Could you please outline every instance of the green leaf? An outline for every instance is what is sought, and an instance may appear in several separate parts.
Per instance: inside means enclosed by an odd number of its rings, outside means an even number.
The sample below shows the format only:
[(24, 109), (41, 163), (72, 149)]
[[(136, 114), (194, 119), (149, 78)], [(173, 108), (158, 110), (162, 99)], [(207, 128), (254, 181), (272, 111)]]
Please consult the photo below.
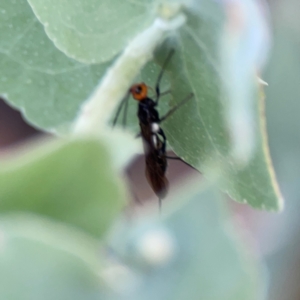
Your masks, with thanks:
[(30, 216), (19, 216), (1, 217), (0, 222), (0, 299), (7, 299), (38, 300), (42, 299), (47, 300), (53, 299), (60, 300), (92, 300), (101, 299), (102, 295), (100, 289), (103, 284), (99, 276), (100, 264), (97, 241), (75, 230), (47, 220)]
[[(215, 15), (211, 14), (212, 8), (208, 6), (206, 11), (207, 15), (202, 20), (197, 16), (193, 15), (189, 16), (189, 21), (182, 29), (179, 36), (175, 39), (169, 39), (160, 52), (156, 56), (162, 66), (171, 48), (175, 48), (176, 52), (170, 63), (164, 76), (161, 87), (162, 91), (171, 90), (173, 98), (164, 97), (160, 101), (160, 111), (162, 116), (171, 107), (183, 100), (192, 90), (194, 97), (162, 124), (170, 144), (176, 154), (195, 167), (207, 177), (211, 176), (215, 169), (221, 169), (223, 179), (222, 188), (236, 201), (249, 204), (255, 208), (271, 210), (280, 210), (283, 206), (283, 201), (276, 181), (268, 148), (266, 132), (262, 93), (258, 92), (258, 84), (253, 85), (253, 80), (248, 80), (251, 74), (249, 65), (255, 59), (247, 53), (245, 58), (239, 56), (238, 63), (248, 69), (247, 83), (242, 83), (249, 91), (244, 91), (248, 99), (243, 99), (244, 106), (238, 105), (233, 101), (227, 103), (222, 86), (228, 83), (223, 80), (225, 75), (220, 62), (218, 45), (222, 32), (222, 18), (215, 19)], [(245, 108), (254, 133), (244, 130), (244, 136), (239, 142), (243, 143), (249, 132), (249, 139), (254, 136), (256, 145), (248, 163), (243, 166), (236, 152), (231, 152), (231, 147), (235, 147), (229, 137), (237, 130), (233, 127), (228, 127), (228, 113), (232, 118), (240, 116), (233, 115), (230, 110), (236, 110), (236, 114), (243, 115)], [(153, 87), (160, 70), (149, 64), (142, 73), (142, 79)], [(136, 105), (132, 104), (129, 109), (132, 120), (137, 121), (133, 116), (136, 111)], [(214, 13), (222, 16), (219, 6), (215, 4)], [(232, 94), (238, 95), (239, 90), (232, 86)], [(245, 128), (250, 124), (239, 124)], [(249, 156), (249, 144), (246, 150)]]
[[(208, 9), (212, 9), (210, 1), (205, 1), (202, 6), (203, 13), (200, 9), (193, 13), (187, 13), (187, 22), (176, 37), (167, 39), (155, 57), (159, 64), (163, 65), (171, 49), (175, 49), (175, 53), (168, 65), (163, 76), (163, 81), (160, 87), (162, 92), (171, 90), (172, 97), (164, 95), (159, 103), (159, 111), (162, 116), (172, 107), (184, 99), (193, 91), (194, 97), (163, 123), (162, 127), (166, 132), (169, 142), (176, 154), (195, 167), (200, 167), (203, 172), (215, 165), (219, 165), (228, 153), (229, 149), (228, 131), (225, 122), (225, 109), (222, 103), (221, 94), (222, 86), (220, 76), (220, 64), (218, 42), (221, 37), (223, 20), (222, 15), (222, 7), (218, 4), (213, 5), (214, 13), (202, 19), (202, 14)], [(150, 62), (137, 80), (144, 81), (154, 89), (157, 78), (161, 68), (154, 67)], [(136, 112), (136, 102), (131, 100), (129, 112), (132, 127), (139, 122), (133, 116)]]
[(42, 26), (36, 19), (34, 15), (26, 1), (19, 0), (13, 1), (6, 1), (2, 0), (0, 8), (1, 15), (0, 22), (0, 38), (1, 42), (0, 57), (1, 72), (0, 79), (0, 94), (4, 96), (11, 104), (21, 110), (27, 119), (34, 125), (50, 131), (54, 131), (59, 127), (68, 125), (75, 117), (81, 104), (88, 96), (92, 91), (108, 65), (99, 65), (91, 66), (79, 63), (67, 57), (55, 48), (51, 41), (47, 37)]
[[(176, 52), (169, 66), (169, 82), (166, 74), (162, 90), (171, 89), (173, 98), (160, 100), (161, 115), (192, 92), (196, 95), (185, 105), (162, 125), (166, 133), (171, 146), (178, 155), (209, 177), (213, 173), (221, 168), (226, 181), (224, 189), (239, 202), (247, 202), (255, 207), (277, 209), (281, 207), (280, 201), (266, 148), (266, 143), (263, 139), (263, 131), (256, 131), (257, 147), (248, 165), (239, 165), (240, 155), (229, 155), (238, 145), (229, 138), (235, 136), (236, 131), (233, 125), (236, 121), (228, 122), (229, 113), (237, 101), (229, 101), (224, 94), (224, 85), (229, 84), (221, 80), (226, 76), (220, 53), (220, 41), (223, 35), (225, 18), (222, 6), (218, 2), (204, 1), (200, 4), (195, 3), (186, 9), (187, 22), (176, 35), (176, 37), (163, 46), (156, 56), (161, 65), (170, 47), (176, 47)], [(4, 18), (0, 20), (0, 36), (3, 43), (0, 59), (4, 70), (0, 78), (0, 89), (9, 101), (24, 111), (31, 122), (49, 130), (56, 130), (70, 123), (75, 117), (80, 105), (94, 88), (107, 66), (103, 65), (91, 67), (77, 63), (60, 53), (48, 40), (26, 3), (19, 0), (14, 4), (10, 2), (3, 4)], [(244, 103), (236, 112), (248, 110), (247, 119), (264, 122), (257, 118), (259, 112), (255, 106), (258, 98), (256, 85), (248, 81), (241, 86), (248, 87), (246, 93), (250, 98), (240, 102)], [(154, 84), (158, 71), (153, 72), (152, 63), (141, 73), (147, 84)], [(247, 74), (240, 77), (244, 80), (251, 77), (248, 57), (238, 56), (235, 65), (246, 66)], [(135, 116), (129, 123), (134, 124), (135, 132), (138, 132), (138, 123)], [(131, 115), (136, 115), (136, 103), (131, 101)], [(234, 90), (238, 83), (229, 87), (238, 100), (240, 94)], [(63, 9), (68, 4), (64, 3), (59, 7)], [(124, 2), (133, 7), (138, 5)], [(57, 18), (59, 14), (55, 14), (50, 17)], [(92, 3), (82, 5), (89, 7)], [(252, 139), (252, 134), (246, 136)], [(139, 5), (144, 8), (144, 4)]]
[[(170, 67), (171, 71), (171, 88), (174, 98), (177, 103), (191, 92), (195, 93), (193, 99), (183, 107), (181, 109), (180, 113), (175, 114), (167, 121), (165, 126), (167, 131), (170, 142), (176, 153), (194, 166), (198, 167), (204, 172), (213, 166), (222, 163), (222, 159), (228, 154), (229, 146), (228, 131), (225, 122), (225, 108), (222, 103), (222, 85), (218, 43), (221, 37), (223, 22), (222, 12), (220, 5), (215, 4), (215, 14), (201, 19), (200, 10), (188, 13), (188, 23), (181, 29), (180, 34), (176, 41), (179, 49), (178, 54), (179, 59), (173, 61)], [(204, 1), (205, 5), (202, 8), (202, 14), (210, 7), (210, 2)], [(192, 147), (189, 146), (193, 143)]]
[[(166, 43), (164, 49), (158, 55), (159, 63), (162, 64), (170, 48), (175, 47), (177, 52), (168, 69), (170, 70), (171, 89), (173, 97), (172, 106), (181, 101), (192, 91), (194, 95), (193, 99), (182, 107), (167, 120), (162, 125), (166, 132), (167, 137), (175, 153), (197, 169), (207, 177), (211, 176), (216, 170), (220, 170), (223, 178), (222, 188), (236, 201), (249, 204), (255, 208), (271, 210), (280, 210), (283, 206), (283, 201), (276, 181), (268, 148), (266, 133), (262, 96), (257, 83), (253, 84), (255, 74), (252, 73), (255, 60), (258, 40), (252, 42), (253, 53), (237, 54), (231, 72), (236, 71), (241, 77), (230, 76), (236, 79), (235, 84), (240, 80), (240, 84), (228, 86), (229, 83), (225, 79), (229, 69), (222, 66), (219, 50), (223, 24), (222, 13), (218, 4), (211, 4), (206, 7), (202, 4), (202, 19), (193, 12), (189, 17), (187, 24), (181, 28), (180, 34)], [(228, 101), (225, 93), (226, 89), (231, 89), (229, 95), (235, 98)], [(241, 94), (245, 96), (241, 105), (237, 103)], [(243, 70), (239, 73), (240, 65), (244, 66), (248, 73)], [(237, 86), (242, 84), (243, 88), (242, 93)], [(225, 40), (222, 49), (228, 47)], [(243, 115), (245, 123), (239, 121)], [(248, 42), (252, 41), (252, 37), (250, 33)], [(251, 142), (246, 141), (247, 138), (255, 140)], [(245, 36), (240, 39), (245, 43)], [(253, 147), (253, 154), (249, 149)], [(217, 20), (216, 15), (220, 16)], [(228, 118), (232, 119), (229, 123)]]
[(108, 146), (103, 142), (92, 140), (75, 140), (71, 141), (53, 141), (44, 142), (42, 147), (37, 147), (10, 162), (1, 162), (0, 181), (0, 212), (4, 213), (18, 211), (35, 213), (50, 217), (59, 221), (71, 224), (83, 229), (94, 235), (100, 236), (105, 232), (124, 205), (126, 194), (118, 176), (112, 166), (112, 162), (108, 152)]
[(257, 147), (252, 157), (246, 167), (242, 168), (237, 164), (232, 161), (228, 160), (228, 164), (224, 172), (224, 181), (223, 186), (230, 196), (237, 201), (243, 203), (247, 203), (255, 208), (273, 211), (277, 211), (283, 209), (283, 201), (275, 175), (269, 151), (267, 137), (265, 119), (265, 114), (263, 93), (262, 91), (260, 100), (257, 104), (257, 110), (255, 124), (257, 124), (256, 129), (256, 133), (258, 137)]
[(29, 0), (29, 2), (39, 20), (44, 25), (46, 33), (58, 48), (69, 56), (79, 61), (89, 63), (99, 63), (107, 61), (111, 59), (125, 47), (131, 39), (150, 25), (154, 19), (155, 0), (147, 1), (128, 1), (124, 0), (104, 1), (92, 0), (88, 1), (74, 0), (67, 0), (63, 1), (57, 0)]
[[(110, 246), (128, 271), (132, 280), (117, 282), (115, 288), (127, 282), (129, 287), (125, 291), (122, 299), (185, 299), (236, 300), (240, 299), (249, 300), (262, 299), (264, 280), (261, 267), (247, 249), (241, 245), (229, 222), (227, 212), (215, 189), (211, 187), (201, 192), (196, 192), (197, 188), (191, 186), (175, 196), (172, 202), (177, 200), (175, 209), (163, 219), (158, 217), (156, 211), (151, 218), (144, 215), (134, 222), (121, 223), (115, 230), (110, 242)], [(183, 205), (177, 202), (183, 200), (190, 200)], [(162, 209), (165, 213), (166, 206)], [(136, 288), (130, 289), (131, 285)]]

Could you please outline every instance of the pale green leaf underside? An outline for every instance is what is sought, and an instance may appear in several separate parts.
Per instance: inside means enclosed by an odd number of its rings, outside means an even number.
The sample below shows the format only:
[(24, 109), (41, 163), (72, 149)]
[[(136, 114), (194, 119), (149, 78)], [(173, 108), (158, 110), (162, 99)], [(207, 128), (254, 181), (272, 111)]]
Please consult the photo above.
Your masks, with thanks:
[(179, 59), (172, 61), (170, 68), (171, 88), (174, 99), (177, 103), (192, 91), (195, 95), (193, 99), (170, 118), (163, 126), (166, 131), (169, 142), (176, 154), (198, 169), (206, 176), (210, 176), (213, 171), (212, 167), (221, 168), (224, 181), (222, 188), (235, 200), (239, 202), (247, 203), (256, 208), (271, 210), (282, 210), (283, 203), (275, 177), (270, 157), (268, 151), (264, 115), (261, 96), (258, 91), (253, 91), (254, 110), (250, 111), (257, 125), (256, 132), (257, 144), (252, 158), (244, 168), (236, 162), (235, 157), (230, 159), (229, 148), (230, 142), (227, 124), (225, 120), (226, 110), (222, 85), (222, 77), (218, 54), (219, 50), (216, 43), (216, 38), (220, 29), (215, 22), (209, 22), (211, 28), (195, 20), (191, 16), (192, 21), (183, 28), (177, 41), (180, 45)]
[(99, 236), (105, 232), (124, 205), (124, 199), (126, 195), (118, 177), (112, 169), (111, 160), (106, 147), (103, 143), (91, 140), (81, 141), (44, 141), (43, 146), (38, 146), (33, 150), (14, 158), (12, 162), (1, 162), (0, 179), (0, 213), (6, 213), (19, 211), (40, 214), (81, 228), (92, 234)]
[(26, 215), (20, 216), (1, 217), (0, 222), (0, 299), (40, 300), (41, 298), (45, 300), (50, 300), (54, 299), (59, 300), (96, 300), (102, 297), (100, 289), (99, 266), (99, 257), (97, 243), (88, 237), (72, 229), (44, 219)]
[(55, 48), (51, 41), (46, 36), (42, 26), (36, 19), (27, 2), (21, 0), (11, 1), (7, 1), (1, 0), (0, 5), (1, 14), (0, 23), (0, 64), (1, 68), (0, 81), (0, 94), (4, 96), (10, 103), (22, 111), (28, 120), (35, 125), (47, 130), (55, 130), (59, 127), (69, 124), (75, 117), (81, 104), (90, 94), (101, 77), (107, 66), (105, 65), (92, 66), (81, 64), (67, 57)]
[[(214, 77), (205, 76), (205, 67), (199, 65), (191, 59), (193, 50), (198, 51), (185, 41), (183, 53), (183, 65), (177, 65), (171, 74), (172, 84), (171, 90), (175, 89), (174, 97), (177, 103), (188, 93), (188, 86), (196, 93), (194, 99), (189, 103), (180, 109), (180, 112), (174, 114), (164, 125), (170, 145), (179, 156), (195, 167), (206, 176), (211, 175), (213, 165), (221, 169), (224, 180), (222, 188), (236, 201), (248, 204), (255, 208), (277, 211), (283, 208), (283, 202), (274, 173), (271, 159), (269, 153), (266, 135), (265, 118), (263, 107), (263, 99), (259, 99), (260, 95), (256, 92), (257, 98), (253, 99), (256, 103), (253, 114), (255, 119), (256, 129), (256, 147), (252, 157), (244, 169), (236, 162), (234, 157), (230, 159), (230, 155), (228, 150), (229, 138), (224, 119), (224, 107), (220, 101), (220, 83), (214, 82), (214, 78), (218, 78), (217, 73)], [(211, 83), (211, 89), (204, 89), (202, 84), (206, 82)], [(198, 67), (201, 77), (191, 72)], [(207, 64), (208, 69), (214, 69), (213, 65)], [(184, 76), (183, 72), (187, 72), (188, 81)], [(206, 54), (211, 56), (211, 51)]]
[(150, 25), (155, 16), (155, 0), (145, 0), (141, 1), (121, 0), (108, 1), (102, 0), (91, 0), (87, 1), (77, 0), (28, 0), (36, 15), (43, 25), (48, 36), (58, 48), (69, 56), (79, 61), (89, 63), (100, 63), (110, 60), (125, 47), (134, 36)]
[(232, 198), (239, 202), (250, 204), (253, 208), (275, 211), (282, 210), (284, 203), (276, 179), (269, 151), (267, 137), (265, 120), (264, 101), (262, 93), (260, 95), (261, 99), (257, 100), (255, 120), (257, 125), (256, 131), (258, 139), (255, 151), (247, 166), (243, 168), (229, 160), (227, 165), (223, 174), (224, 182), (223, 186), (224, 188)]
[[(224, 210), (217, 193), (212, 187), (199, 193), (193, 192), (199, 189), (199, 183), (197, 188), (189, 186), (184, 193), (180, 192), (171, 200), (182, 202), (187, 201), (184, 206), (180, 205), (174, 213), (162, 219), (157, 217), (149, 218), (142, 217), (139, 221), (132, 223), (121, 223), (111, 239), (111, 247), (121, 257), (122, 261), (128, 262), (132, 271), (137, 273), (140, 279), (133, 293), (125, 294), (123, 299), (137, 299), (142, 300), (159, 299), (171, 299), (176, 300), (186, 299), (235, 300), (239, 299), (248, 300), (254, 300), (261, 299), (262, 285), (263, 280), (260, 267), (253, 257), (244, 254), (245, 249), (240, 245), (228, 223), (228, 217)], [(140, 260), (142, 256), (139, 250), (139, 246), (144, 237), (148, 235), (160, 234), (162, 232), (171, 238), (174, 252), (172, 258), (160, 267), (153, 266), (145, 267), (145, 262)], [(164, 205), (165, 214), (168, 208)]]

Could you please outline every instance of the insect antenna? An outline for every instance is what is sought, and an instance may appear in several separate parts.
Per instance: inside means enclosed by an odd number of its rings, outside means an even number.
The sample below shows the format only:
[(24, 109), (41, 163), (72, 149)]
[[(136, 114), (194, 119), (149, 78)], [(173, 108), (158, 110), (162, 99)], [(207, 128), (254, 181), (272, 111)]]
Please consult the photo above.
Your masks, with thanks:
[[(124, 99), (121, 102), (118, 107), (115, 117), (113, 121), (112, 127), (114, 127), (116, 125), (117, 121), (122, 109), (124, 104), (125, 104), (125, 108), (126, 112), (127, 115), (127, 110), (128, 102), (130, 94), (129, 92), (128, 92)], [(124, 122), (124, 120), (126, 124), (126, 118), (124, 114), (123, 116), (123, 126), (125, 127)]]
[(127, 127), (126, 126), (127, 116), (129, 97), (129, 93), (125, 100), (125, 106), (123, 112), (123, 128)]

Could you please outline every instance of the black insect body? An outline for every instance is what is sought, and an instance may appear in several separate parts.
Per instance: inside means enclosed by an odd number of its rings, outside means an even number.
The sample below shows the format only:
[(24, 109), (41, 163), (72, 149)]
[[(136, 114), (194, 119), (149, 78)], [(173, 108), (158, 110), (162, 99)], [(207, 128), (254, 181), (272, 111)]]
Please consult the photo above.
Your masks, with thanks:
[[(133, 98), (139, 102), (137, 114), (141, 131), (139, 135), (142, 137), (145, 156), (146, 170), (145, 168), (146, 177), (155, 194), (158, 196), (160, 205), (161, 205), (161, 200), (167, 195), (168, 189), (168, 181), (166, 177), (167, 163), (167, 159), (181, 159), (177, 157), (168, 157), (166, 154), (166, 146), (167, 140), (164, 132), (160, 125), (163, 121), (177, 110), (181, 106), (187, 102), (194, 94), (191, 94), (181, 102), (170, 110), (164, 117), (160, 118), (157, 108), (161, 94), (159, 86), (165, 67), (173, 54), (175, 52), (171, 50), (158, 77), (155, 90), (156, 92), (156, 99), (154, 100), (148, 97), (148, 86), (144, 83), (134, 84), (129, 91)], [(115, 125), (123, 105), (125, 104), (123, 123), (125, 126), (126, 120), (126, 116), (128, 97), (126, 97), (118, 109), (113, 125)]]
[(133, 98), (139, 101), (138, 112), (139, 123), (141, 131), (140, 135), (141, 135), (143, 142), (145, 157), (146, 169), (145, 171), (147, 179), (153, 190), (158, 197), (160, 201), (167, 195), (168, 187), (168, 181), (165, 175), (167, 168), (166, 143), (166, 137), (163, 130), (160, 126), (161, 119), (159, 117), (158, 111), (156, 110), (157, 102), (147, 97), (147, 86), (143, 83), (135, 85), (130, 89)]

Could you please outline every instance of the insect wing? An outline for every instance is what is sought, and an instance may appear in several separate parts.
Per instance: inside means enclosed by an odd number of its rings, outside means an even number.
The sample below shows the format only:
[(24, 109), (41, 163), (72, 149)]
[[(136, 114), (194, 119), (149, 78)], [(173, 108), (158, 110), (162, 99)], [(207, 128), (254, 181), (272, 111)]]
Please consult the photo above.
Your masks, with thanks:
[(166, 170), (167, 166), (167, 161), (164, 155), (158, 155), (153, 151), (152, 151), (145, 155), (146, 170), (145, 171), (147, 180), (155, 193), (160, 199), (162, 199), (167, 195), (168, 189), (168, 181), (165, 175)]

